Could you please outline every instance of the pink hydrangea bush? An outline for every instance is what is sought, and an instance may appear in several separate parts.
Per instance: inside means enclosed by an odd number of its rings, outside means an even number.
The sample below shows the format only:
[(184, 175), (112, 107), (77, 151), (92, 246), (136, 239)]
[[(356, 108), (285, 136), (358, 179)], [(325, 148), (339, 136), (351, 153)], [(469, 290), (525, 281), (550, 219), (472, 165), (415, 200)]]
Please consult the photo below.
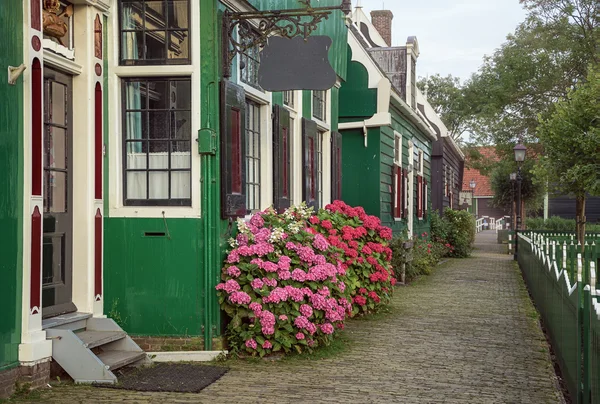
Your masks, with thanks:
[(341, 201), (334, 201), (309, 219), (313, 232), (325, 236), (331, 246), (332, 254), (341, 264), (342, 269), (346, 271), (347, 290), (352, 298), (353, 314), (377, 311), (381, 306), (389, 304), (395, 283), (394, 272), (390, 262), (392, 258), (392, 251), (388, 243), (392, 238), (392, 229), (382, 226), (379, 218), (366, 214), (362, 207), (352, 207)]
[(279, 351), (289, 352), (296, 351), (301, 352), (330, 342), (336, 329), (343, 328), (345, 317), (352, 312), (350, 293), (346, 286), (346, 271), (330, 252), (331, 248), (329, 241), (322, 234), (313, 234), (306, 221), (312, 214), (312, 210), (302, 206), (289, 209), (281, 215), (271, 209), (255, 214), (248, 223), (238, 219), (239, 235), (230, 241), (231, 248), (228, 254), (222, 272), (222, 282), (216, 286), (221, 306), (231, 318), (227, 328), (231, 350), (260, 356)]

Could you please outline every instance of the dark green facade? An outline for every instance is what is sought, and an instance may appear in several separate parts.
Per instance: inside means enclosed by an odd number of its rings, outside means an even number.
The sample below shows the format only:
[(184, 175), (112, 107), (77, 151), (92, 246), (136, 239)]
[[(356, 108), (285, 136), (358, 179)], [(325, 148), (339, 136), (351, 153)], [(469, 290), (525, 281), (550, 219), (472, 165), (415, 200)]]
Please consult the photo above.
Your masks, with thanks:
[(0, 179), (0, 243), (2, 250), (0, 261), (0, 306), (2, 310), (0, 317), (0, 371), (13, 367), (18, 365), (18, 348), (21, 336), (21, 316), (23, 232), (23, 183), (24, 179), (23, 166), (23, 130), (23, 75), (17, 80), (16, 85), (9, 85), (5, 77), (7, 66), (19, 66), (23, 61), (23, 3), (19, 0), (5, 0), (0, 8), (0, 64), (3, 68), (3, 78), (0, 82), (0, 167), (2, 175)]
[[(402, 135), (402, 164), (404, 168), (411, 164), (419, 151), (423, 151), (423, 176), (430, 184), (431, 168), (431, 139), (412, 123), (405, 110), (407, 105), (390, 96), (389, 104), (390, 124), (368, 128), (366, 142), (364, 133), (362, 128), (342, 130), (343, 147), (342, 170), (343, 174), (342, 195), (345, 202), (354, 206), (363, 206), (367, 213), (380, 217), (383, 224), (391, 228), (396, 235), (408, 230), (408, 219), (397, 220), (393, 218), (392, 211), (393, 184), (392, 177), (392, 167), (394, 163), (394, 130)], [(351, 61), (351, 51), (348, 51), (348, 79), (342, 86), (340, 90), (339, 119), (342, 123), (362, 122), (372, 117), (377, 111), (378, 89), (368, 88), (368, 71), (359, 61)], [(413, 212), (413, 235), (419, 235), (430, 230), (430, 226), (428, 214), (419, 220), (415, 207)], [(416, 185), (412, 187), (411, 196), (414, 207), (417, 201)], [(409, 141), (413, 141), (414, 155), (409, 157)], [(428, 197), (427, 213), (431, 209), (430, 197)]]

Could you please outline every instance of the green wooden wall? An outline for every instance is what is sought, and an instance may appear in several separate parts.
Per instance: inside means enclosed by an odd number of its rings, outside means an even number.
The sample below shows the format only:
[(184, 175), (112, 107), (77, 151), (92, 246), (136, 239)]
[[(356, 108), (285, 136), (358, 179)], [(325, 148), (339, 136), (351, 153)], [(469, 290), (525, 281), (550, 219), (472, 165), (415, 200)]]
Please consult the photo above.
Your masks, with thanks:
[[(204, 303), (202, 298), (206, 292), (206, 285), (201, 272), (205, 270), (201, 264), (201, 252), (204, 240), (200, 236), (202, 230), (199, 219), (166, 219), (166, 227), (164, 219), (144, 219), (110, 218), (105, 225), (105, 303), (105, 310), (108, 315), (120, 317), (126, 330), (134, 335), (173, 336), (197, 336), (202, 334), (204, 319)], [(165, 236), (146, 236), (146, 233), (165, 233)]]
[[(0, 306), (2, 310), (0, 317), (0, 371), (13, 367), (18, 365), (18, 347), (21, 335), (21, 317), (23, 233), (23, 149), (23, 75), (14, 86), (8, 85), (6, 78), (8, 66), (19, 66), (23, 61), (23, 8), (21, 0), (5, 0), (0, 8), (0, 66), (2, 66), (2, 80), (0, 80), (0, 173), (0, 230), (0, 243), (2, 250), (0, 261)], [(30, 73), (30, 69), (24, 73)]]

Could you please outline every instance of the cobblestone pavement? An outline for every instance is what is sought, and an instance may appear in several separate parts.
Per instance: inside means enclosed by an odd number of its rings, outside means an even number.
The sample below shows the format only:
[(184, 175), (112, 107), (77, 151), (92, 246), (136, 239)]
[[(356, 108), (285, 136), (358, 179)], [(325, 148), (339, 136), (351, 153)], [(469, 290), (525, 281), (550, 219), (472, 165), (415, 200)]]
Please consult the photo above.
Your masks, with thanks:
[(363, 319), (349, 322), (346, 333), (350, 346), (333, 359), (250, 363), (237, 361), (231, 364), (231, 371), (199, 394), (143, 393), (75, 386), (54, 388), (43, 392), (38, 402), (56, 403), (292, 403), (558, 403), (562, 401), (544, 338), (537, 321), (537, 317), (516, 267), (503, 246), (495, 244), (495, 232), (485, 232), (478, 235), (476, 250), (470, 259), (450, 260), (437, 268), (431, 276), (410, 286), (397, 288), (391, 312), (371, 320)]

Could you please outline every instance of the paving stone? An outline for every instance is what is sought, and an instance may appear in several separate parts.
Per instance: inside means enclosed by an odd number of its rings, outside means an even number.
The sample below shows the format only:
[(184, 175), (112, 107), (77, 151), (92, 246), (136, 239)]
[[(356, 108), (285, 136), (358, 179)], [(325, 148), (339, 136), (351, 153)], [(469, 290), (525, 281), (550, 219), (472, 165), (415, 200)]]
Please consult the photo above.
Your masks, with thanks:
[(145, 393), (72, 386), (54, 388), (43, 392), (39, 402), (52, 403), (350, 403), (563, 403), (549, 355), (547, 344), (537, 321), (531, 314), (534, 310), (511, 255), (505, 253), (505, 246), (496, 244), (496, 232), (488, 231), (478, 234), (475, 252), (471, 258), (450, 260), (437, 268), (432, 275), (409, 286), (397, 288), (393, 302), (391, 314), (372, 320), (352, 320), (348, 324), (346, 333), (351, 346), (336, 358), (316, 361), (234, 362), (230, 371), (218, 381), (197, 394)]

